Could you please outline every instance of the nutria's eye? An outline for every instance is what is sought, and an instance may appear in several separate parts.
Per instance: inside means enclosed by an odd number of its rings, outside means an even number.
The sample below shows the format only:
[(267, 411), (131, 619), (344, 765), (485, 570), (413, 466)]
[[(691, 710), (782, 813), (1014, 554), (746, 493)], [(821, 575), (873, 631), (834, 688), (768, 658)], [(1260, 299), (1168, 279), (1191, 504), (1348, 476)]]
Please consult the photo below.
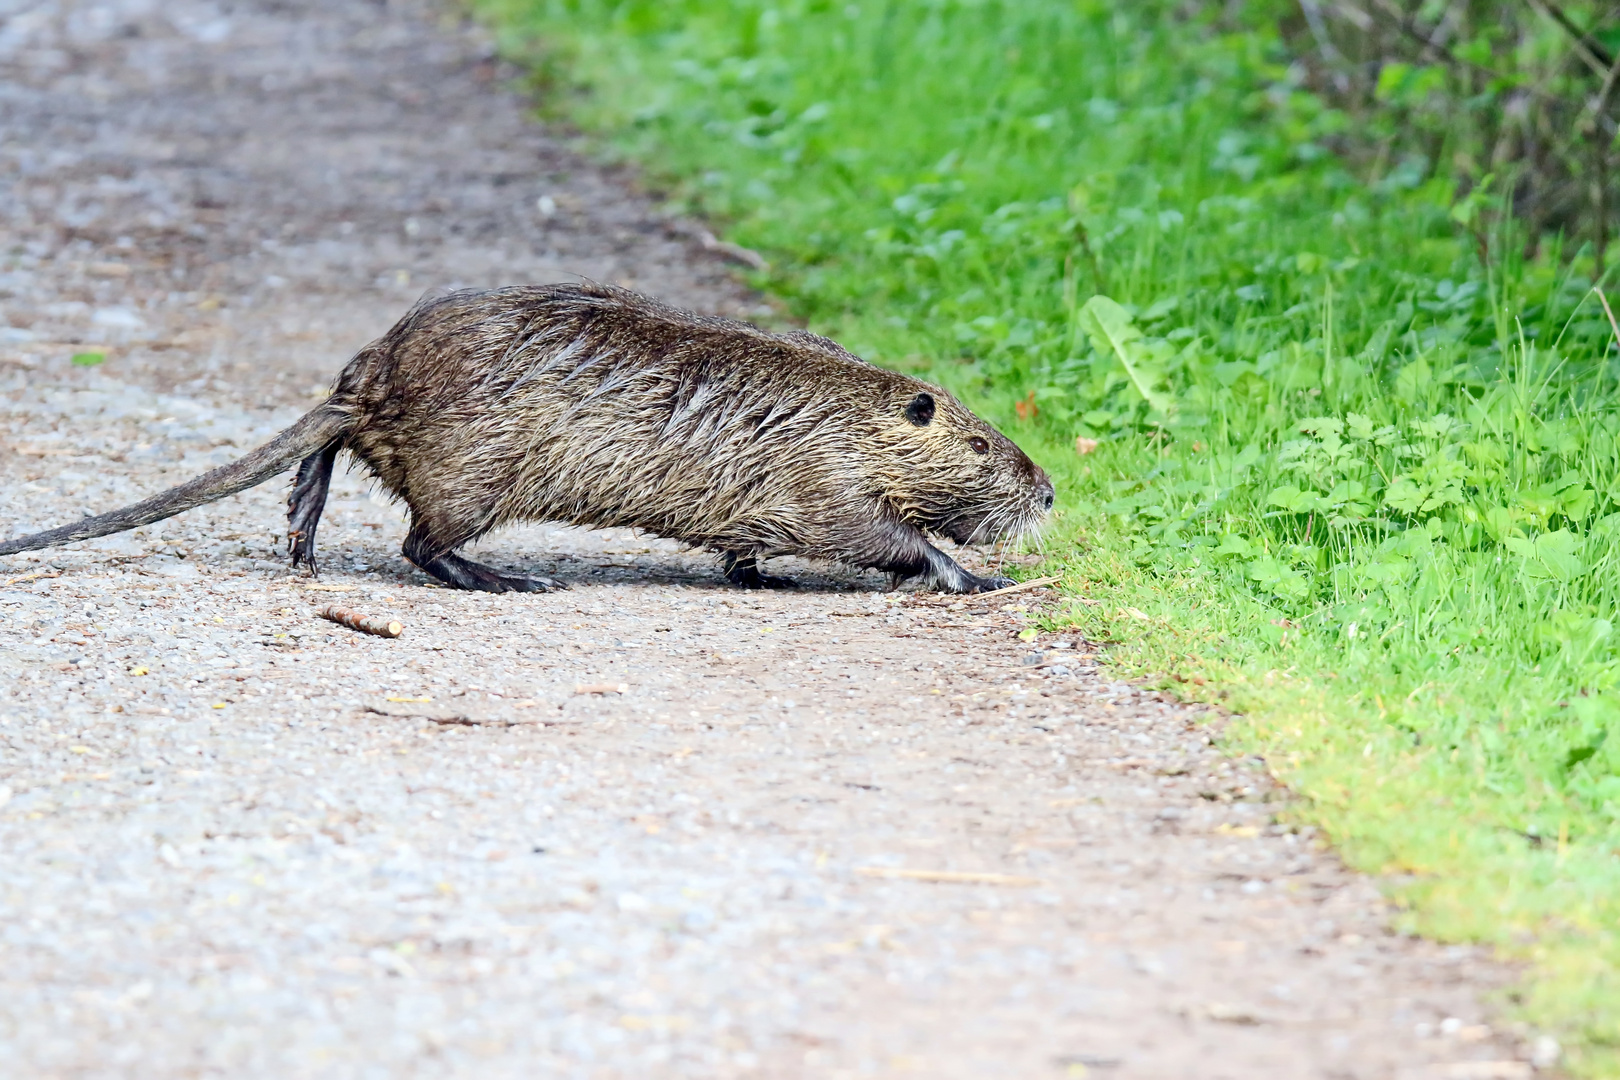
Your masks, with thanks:
[(975, 453), (983, 455), (989, 452), (989, 444), (987, 440), (979, 436), (975, 436), (969, 439), (969, 444)]
[(935, 402), (931, 395), (924, 393), (918, 393), (912, 401), (905, 407), (905, 415), (912, 424), (919, 427), (929, 425), (935, 414)]

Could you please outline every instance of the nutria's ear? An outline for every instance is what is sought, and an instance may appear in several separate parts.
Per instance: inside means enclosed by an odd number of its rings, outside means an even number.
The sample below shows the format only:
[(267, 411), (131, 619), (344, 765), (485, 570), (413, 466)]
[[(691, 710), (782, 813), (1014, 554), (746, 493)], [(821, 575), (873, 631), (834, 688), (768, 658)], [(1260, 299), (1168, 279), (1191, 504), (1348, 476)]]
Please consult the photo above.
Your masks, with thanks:
[(935, 414), (935, 402), (932, 396), (925, 392), (917, 394), (911, 402), (905, 407), (905, 415), (912, 424), (919, 427), (929, 425)]

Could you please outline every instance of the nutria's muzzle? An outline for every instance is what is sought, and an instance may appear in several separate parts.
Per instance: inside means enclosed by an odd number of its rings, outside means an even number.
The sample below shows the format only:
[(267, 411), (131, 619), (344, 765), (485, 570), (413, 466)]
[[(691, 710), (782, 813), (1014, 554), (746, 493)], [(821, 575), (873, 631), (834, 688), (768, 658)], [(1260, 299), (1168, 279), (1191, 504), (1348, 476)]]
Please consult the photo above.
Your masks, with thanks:
[(1036, 477), (1027, 498), (1009, 504), (980, 508), (978, 513), (961, 513), (932, 530), (962, 545), (997, 543), (1017, 538), (1037, 530), (1055, 503), (1055, 489), (1049, 477), (1043, 472), (1036, 470)]

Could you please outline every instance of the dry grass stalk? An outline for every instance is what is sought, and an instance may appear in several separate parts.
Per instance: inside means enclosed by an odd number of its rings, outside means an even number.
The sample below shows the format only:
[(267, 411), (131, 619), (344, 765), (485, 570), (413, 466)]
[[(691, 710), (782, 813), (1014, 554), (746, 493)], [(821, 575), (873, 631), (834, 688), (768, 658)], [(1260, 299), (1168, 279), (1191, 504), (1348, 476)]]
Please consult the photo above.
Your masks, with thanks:
[(1029, 590), (1054, 584), (1062, 580), (1061, 574), (1029, 580), (1003, 589), (998, 589), (984, 595), (999, 598), (1014, 593)]

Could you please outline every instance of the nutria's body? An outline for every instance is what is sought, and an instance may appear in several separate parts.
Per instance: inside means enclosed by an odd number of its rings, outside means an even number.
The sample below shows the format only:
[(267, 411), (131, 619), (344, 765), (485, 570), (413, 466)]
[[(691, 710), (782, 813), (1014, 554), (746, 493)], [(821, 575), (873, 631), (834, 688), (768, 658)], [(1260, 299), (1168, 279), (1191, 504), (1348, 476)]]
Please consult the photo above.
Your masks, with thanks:
[(1017, 447), (941, 390), (861, 361), (832, 342), (806, 333), (771, 334), (741, 323), (694, 316), (625, 290), (587, 284), (461, 292), (424, 302), (344, 367), (331, 398), (265, 446), (237, 462), (125, 510), (0, 544), (0, 555), (131, 529), (252, 486), (302, 460), (289, 508), (293, 559), (314, 564), (315, 534), (337, 452), (347, 450), (412, 511), (404, 552), (409, 561), (450, 585), (488, 591), (545, 589), (557, 582), (499, 574), (454, 554), (458, 548), (500, 526), (524, 520), (634, 527), (722, 553), (730, 580), (755, 587), (779, 582), (759, 574), (756, 559), (791, 554), (877, 568), (956, 592), (1002, 587), (1006, 580), (976, 578), (927, 542), (925, 532), (969, 543), (995, 540), (1034, 528), (1052, 503), (1052, 484)]

